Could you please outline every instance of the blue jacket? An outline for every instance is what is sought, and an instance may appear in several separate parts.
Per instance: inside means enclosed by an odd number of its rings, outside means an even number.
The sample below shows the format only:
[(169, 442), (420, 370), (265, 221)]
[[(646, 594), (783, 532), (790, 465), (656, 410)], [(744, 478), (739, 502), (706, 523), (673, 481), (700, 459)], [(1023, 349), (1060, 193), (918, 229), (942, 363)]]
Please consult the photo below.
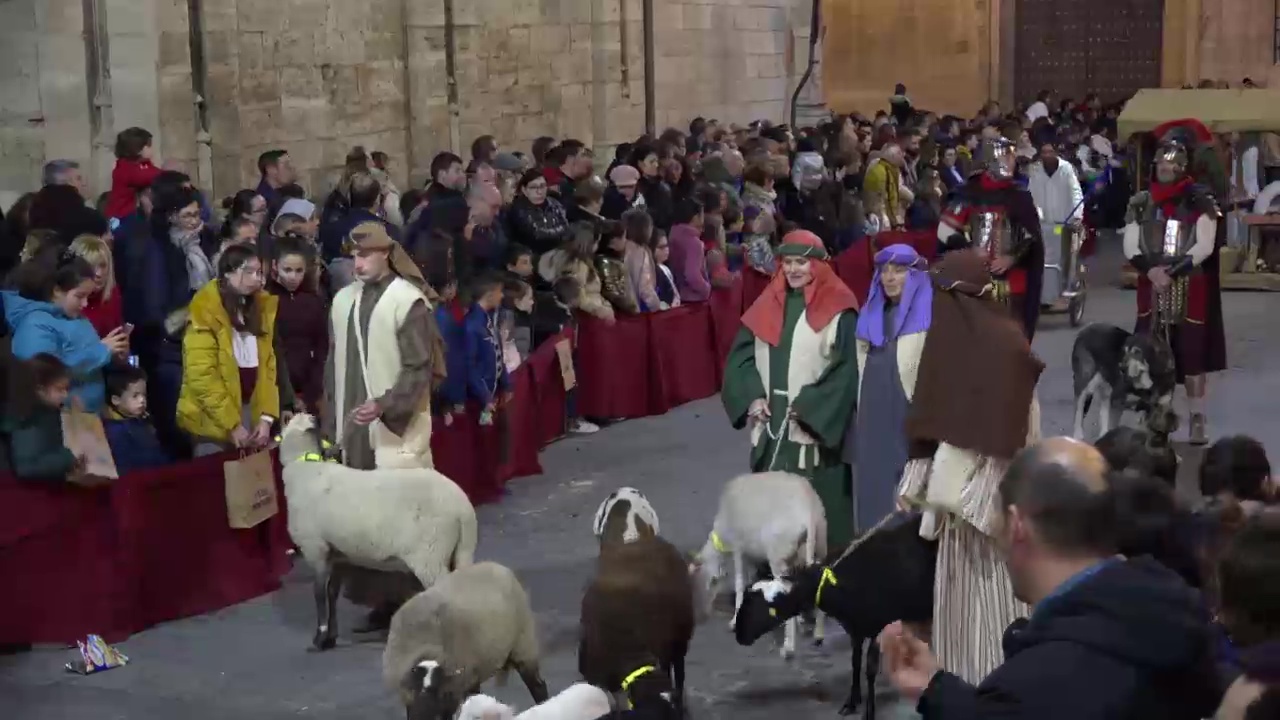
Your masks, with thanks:
[(365, 209), (354, 208), (349, 210), (341, 217), (325, 224), (319, 230), (319, 244), (321, 248), (322, 256), (327, 262), (339, 257), (343, 257), (342, 247), (346, 238), (354, 228), (365, 222), (379, 222), (385, 226), (390, 236), (399, 243), (401, 239), (400, 229), (394, 225), (387, 222), (375, 214)]
[(455, 317), (451, 303), (441, 303), (434, 309), (436, 321), (445, 346), (446, 364), (446, 377), (437, 390), (437, 404), (441, 412), (465, 403), (467, 395), (467, 355), (464, 332), (464, 323)]
[(165, 466), (172, 463), (172, 459), (160, 444), (156, 431), (145, 418), (128, 418), (107, 416), (104, 420), (104, 427), (107, 440), (119, 474), (123, 475), (132, 471)]
[(494, 401), (495, 394), (507, 391), (509, 380), (501, 352), (501, 341), (497, 328), (497, 310), (488, 313), (477, 305), (473, 305), (465, 318), (464, 327), (466, 354), (466, 386), (468, 396), (485, 406)]
[(111, 354), (102, 343), (91, 323), (85, 318), (70, 318), (58, 307), (48, 302), (29, 300), (12, 291), (3, 291), (3, 300), (6, 319), (13, 333), (12, 352), (15, 358), (27, 359), (43, 352), (55, 356), (68, 366), (72, 374), (71, 393), (83, 403), (84, 410), (91, 413), (100, 412), (105, 402), (105, 387), (101, 369), (111, 361)]

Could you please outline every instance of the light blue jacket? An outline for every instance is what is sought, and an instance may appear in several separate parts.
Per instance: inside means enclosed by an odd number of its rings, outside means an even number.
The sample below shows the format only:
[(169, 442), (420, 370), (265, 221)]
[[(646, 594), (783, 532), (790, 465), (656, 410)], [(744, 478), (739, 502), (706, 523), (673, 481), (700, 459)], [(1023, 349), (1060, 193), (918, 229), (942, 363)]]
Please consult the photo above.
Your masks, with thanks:
[(111, 360), (111, 354), (103, 344), (91, 323), (85, 318), (70, 318), (61, 309), (49, 302), (29, 300), (12, 291), (4, 291), (2, 295), (6, 320), (12, 332), (12, 351), (15, 358), (27, 359), (43, 352), (56, 357), (68, 366), (72, 374), (71, 394), (80, 399), (86, 412), (98, 414), (105, 404), (105, 389), (102, 370)]

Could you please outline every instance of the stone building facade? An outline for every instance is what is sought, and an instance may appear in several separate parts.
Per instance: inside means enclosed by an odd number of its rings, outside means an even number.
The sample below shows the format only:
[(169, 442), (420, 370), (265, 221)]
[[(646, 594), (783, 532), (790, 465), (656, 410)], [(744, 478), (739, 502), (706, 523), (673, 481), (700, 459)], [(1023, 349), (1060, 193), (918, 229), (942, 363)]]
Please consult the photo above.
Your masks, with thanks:
[[(506, 147), (526, 149), (536, 136), (576, 137), (604, 152), (646, 129), (643, 0), (0, 0), (0, 190), (23, 191), (36, 187), (42, 162), (64, 156), (82, 162), (96, 191), (108, 189), (115, 133), (134, 124), (155, 132), (157, 156), (185, 170), (218, 197), (256, 182), (256, 157), (267, 148), (287, 148), (313, 195), (326, 192), (352, 145), (386, 151), (394, 160), (393, 174), (401, 183), (421, 181), (432, 155), (446, 148), (464, 154), (472, 138), (491, 133)], [(658, 128), (684, 125), (696, 114), (741, 122), (763, 117), (780, 122), (807, 60), (811, 0), (653, 0), (654, 119)]]

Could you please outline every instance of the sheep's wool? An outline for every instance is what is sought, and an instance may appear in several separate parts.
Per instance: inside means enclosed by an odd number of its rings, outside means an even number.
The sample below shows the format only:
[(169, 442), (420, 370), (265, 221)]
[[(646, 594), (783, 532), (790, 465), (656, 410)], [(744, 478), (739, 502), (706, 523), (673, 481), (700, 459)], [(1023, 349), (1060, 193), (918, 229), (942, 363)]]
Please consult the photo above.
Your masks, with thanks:
[[(412, 284), (401, 278), (395, 278), (387, 287), (377, 301), (369, 322), (367, 344), (358, 331), (353, 335), (348, 332), (353, 312), (358, 318), (363, 283), (357, 282), (343, 288), (334, 299), (331, 311), (331, 326), (334, 330), (335, 394), (340, 404), (346, 396), (345, 379), (349, 342), (356, 342), (368, 396), (372, 398), (381, 396), (393, 386), (401, 370), (401, 358), (396, 335), (414, 304), (420, 301), (427, 302), (424, 295)], [(424, 402), (424, 408), (409, 425), (403, 437), (395, 435), (378, 420), (369, 425), (370, 439), (378, 467), (433, 467), (430, 448), (431, 422), (430, 408)], [(337, 437), (343, 437), (345, 414), (353, 408), (344, 408), (335, 413)]]

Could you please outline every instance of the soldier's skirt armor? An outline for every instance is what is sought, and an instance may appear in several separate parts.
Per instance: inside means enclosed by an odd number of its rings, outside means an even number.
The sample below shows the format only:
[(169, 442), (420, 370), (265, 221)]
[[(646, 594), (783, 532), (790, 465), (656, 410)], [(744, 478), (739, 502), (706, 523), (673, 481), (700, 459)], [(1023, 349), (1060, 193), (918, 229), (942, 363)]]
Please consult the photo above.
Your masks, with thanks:
[[(1208, 309), (1208, 285), (1202, 270), (1196, 267), (1191, 272), (1173, 279), (1171, 284), (1164, 292), (1157, 292), (1147, 276), (1139, 275), (1137, 284), (1137, 332), (1149, 332), (1167, 338), (1178, 361), (1179, 376), (1204, 374), (1203, 344), (1206, 340), (1205, 325)], [(1178, 217), (1166, 217), (1158, 211), (1154, 217), (1141, 224), (1141, 248), (1154, 265), (1168, 265), (1187, 254), (1195, 241), (1195, 223)]]

